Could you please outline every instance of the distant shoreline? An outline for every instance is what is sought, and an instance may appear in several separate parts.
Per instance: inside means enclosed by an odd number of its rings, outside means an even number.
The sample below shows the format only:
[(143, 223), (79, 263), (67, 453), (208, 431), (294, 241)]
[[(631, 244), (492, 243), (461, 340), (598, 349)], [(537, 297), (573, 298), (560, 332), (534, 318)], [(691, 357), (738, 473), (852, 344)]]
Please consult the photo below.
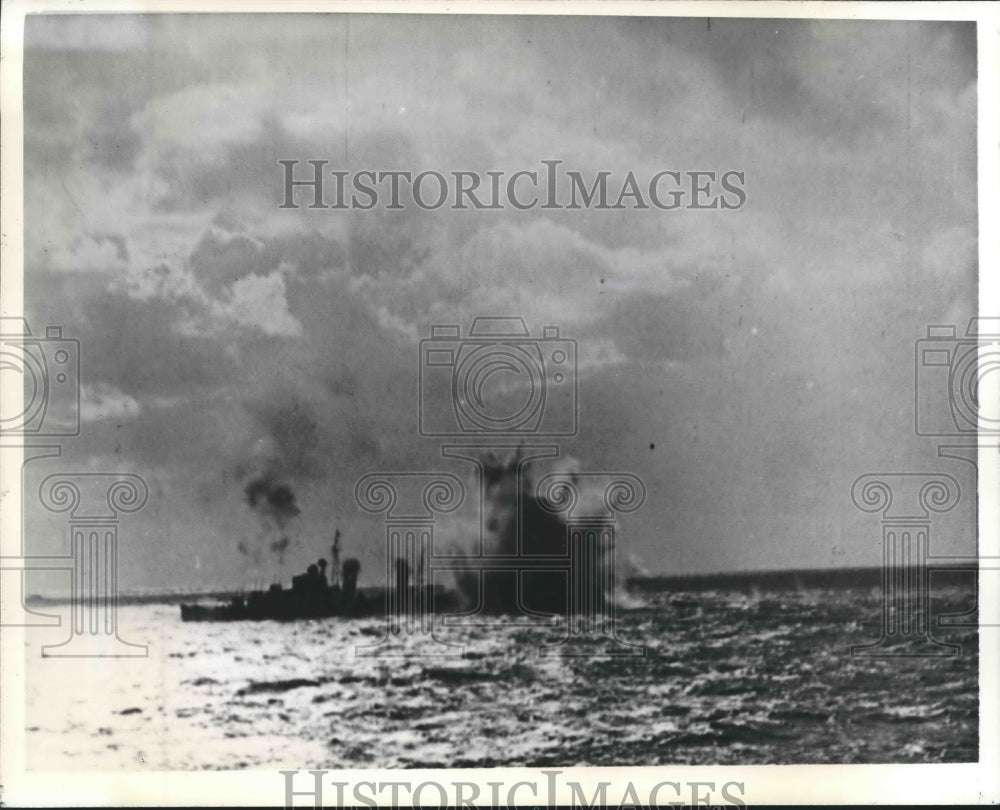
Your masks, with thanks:
[[(650, 593), (667, 591), (682, 592), (700, 592), (716, 590), (735, 591), (870, 588), (881, 587), (883, 571), (882, 567), (851, 567), (847, 568), (771, 570), (673, 575), (635, 576), (625, 579), (625, 588), (631, 592)], [(119, 605), (175, 604), (208, 600), (224, 602), (248, 593), (250, 589), (173, 592), (125, 593), (118, 595)], [(930, 566), (931, 586), (974, 586), (978, 568), (975, 562), (962, 565)], [(70, 595), (50, 596), (31, 594), (24, 600), (27, 606), (66, 604), (71, 601)], [(365, 587), (362, 591), (373, 596), (382, 594), (382, 587)]]

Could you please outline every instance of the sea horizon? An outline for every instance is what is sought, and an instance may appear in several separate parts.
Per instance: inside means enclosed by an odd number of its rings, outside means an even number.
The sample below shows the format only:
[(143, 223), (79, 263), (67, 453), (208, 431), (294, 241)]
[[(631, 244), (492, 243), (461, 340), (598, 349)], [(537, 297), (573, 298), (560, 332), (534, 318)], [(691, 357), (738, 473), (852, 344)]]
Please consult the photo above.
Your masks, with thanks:
[[(817, 589), (876, 588), (882, 585), (883, 568), (879, 566), (831, 566), (805, 568), (732, 570), (670, 574), (629, 575), (620, 579), (625, 591), (638, 594), (663, 592), (670, 590), (678, 592), (777, 590), (781, 591)], [(243, 587), (220, 585), (197, 588), (167, 588), (159, 587), (124, 589), (117, 594), (118, 604), (174, 604), (184, 600), (225, 600), (266, 588)], [(932, 558), (928, 567), (932, 578), (931, 586), (950, 586), (975, 585), (974, 575), (978, 573), (978, 564), (975, 560), (958, 564), (947, 561), (936, 567)], [(33, 592), (26, 596), (25, 605), (66, 604), (73, 600), (70, 592), (48, 593)], [(387, 589), (384, 585), (371, 584), (359, 586), (361, 591), (368, 594), (381, 594)], [(280, 580), (283, 588), (288, 586), (284, 579), (291, 580), (290, 576)]]

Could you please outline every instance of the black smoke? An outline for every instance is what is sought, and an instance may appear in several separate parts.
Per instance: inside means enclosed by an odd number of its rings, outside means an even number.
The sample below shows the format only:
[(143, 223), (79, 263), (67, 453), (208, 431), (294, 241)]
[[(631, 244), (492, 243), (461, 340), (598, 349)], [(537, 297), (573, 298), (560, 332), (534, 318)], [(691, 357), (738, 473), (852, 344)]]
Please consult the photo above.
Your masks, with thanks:
[(269, 551), (277, 555), (278, 564), (283, 566), (285, 553), (291, 543), (287, 532), (289, 525), (300, 513), (295, 494), (291, 486), (286, 482), (279, 480), (273, 472), (265, 472), (251, 477), (244, 487), (245, 502), (258, 518), (261, 529), (260, 542), (256, 549), (250, 550), (244, 540), (237, 545), (241, 553), (248, 554), (258, 563), (260, 559), (260, 547), (264, 546)]
[(235, 476), (243, 484), (243, 500), (258, 520), (259, 530), (255, 543), (241, 541), (238, 550), (258, 563), (265, 559), (274, 559), (283, 566), (286, 552), (294, 543), (294, 523), (301, 513), (294, 485), (318, 477), (321, 473), (318, 456), (321, 443), (320, 430), (312, 409), (304, 398), (292, 392), (273, 392), (269, 395), (244, 405), (255, 422), (254, 440), (245, 458), (235, 469)]
[(278, 554), (279, 565), (284, 563), (284, 554), (290, 544), (290, 540), (287, 535), (283, 535), (280, 539), (273, 541), (270, 546), (270, 550)]
[[(521, 465), (522, 457), (519, 449), (503, 457), (491, 452), (479, 459), (485, 498), (483, 520), (484, 550), (487, 554), (555, 557), (564, 558), (569, 549), (565, 516), (535, 494), (536, 476)], [(456, 583), (469, 604), (479, 604), (483, 613), (518, 615), (526, 610), (549, 614), (566, 614), (570, 573), (562, 569), (521, 572), (519, 581), (516, 572), (493, 571), (482, 574), (456, 575)], [(598, 599), (613, 598), (611, 594), (595, 594)]]
[(284, 528), (291, 519), (298, 516), (300, 512), (294, 492), (288, 484), (278, 482), (271, 476), (266, 474), (249, 481), (244, 490), (247, 504), (267, 521), (273, 523), (280, 528)]

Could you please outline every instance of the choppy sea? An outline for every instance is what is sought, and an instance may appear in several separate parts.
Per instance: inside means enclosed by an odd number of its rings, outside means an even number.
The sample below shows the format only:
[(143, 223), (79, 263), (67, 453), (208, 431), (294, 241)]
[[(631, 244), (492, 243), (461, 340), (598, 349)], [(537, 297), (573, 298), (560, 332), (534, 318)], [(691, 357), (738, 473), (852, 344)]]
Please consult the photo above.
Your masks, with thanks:
[[(877, 589), (646, 594), (641, 603), (618, 609), (617, 635), (645, 648), (645, 655), (633, 658), (540, 656), (537, 648), (557, 637), (557, 631), (513, 626), (448, 628), (441, 637), (465, 648), (462, 658), (358, 658), (355, 647), (376, 642), (385, 630), (383, 621), (328, 619), (298, 622), (182, 623), (176, 604), (119, 607), (120, 636), (149, 646), (149, 657), (132, 659), (42, 659), (39, 645), (58, 641), (59, 630), (30, 630), (27, 635), (26, 750), (29, 770), (176, 770), (259, 768), (448, 767), (780, 763), (884, 763), (976, 761), (978, 752), (977, 635), (975, 628), (934, 629), (936, 638), (961, 645), (962, 654), (951, 658), (852, 658), (850, 647), (878, 639), (881, 603)], [(937, 594), (941, 608), (968, 609), (967, 592)], [(409, 643), (419, 651), (423, 636)]]

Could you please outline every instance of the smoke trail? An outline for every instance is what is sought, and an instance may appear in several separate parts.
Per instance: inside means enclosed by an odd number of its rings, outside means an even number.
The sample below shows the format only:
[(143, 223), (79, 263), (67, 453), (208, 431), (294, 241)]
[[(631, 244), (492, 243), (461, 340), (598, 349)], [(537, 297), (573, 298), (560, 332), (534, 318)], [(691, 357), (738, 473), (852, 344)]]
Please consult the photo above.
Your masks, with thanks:
[(322, 474), (320, 432), (312, 409), (307, 402), (294, 393), (281, 391), (245, 406), (258, 425), (254, 441), (246, 457), (235, 470), (236, 478), (243, 483), (243, 500), (258, 520), (259, 531), (255, 541), (241, 540), (237, 547), (240, 553), (251, 558), (257, 566), (265, 559), (274, 559), (283, 566), (286, 553), (295, 540), (290, 530), (301, 511), (291, 482), (315, 478)]
[(285, 535), (278, 540), (272, 542), (270, 548), (270, 549), (278, 554), (279, 565), (284, 565), (284, 554), (290, 544), (289, 536)]
[[(558, 473), (572, 483), (579, 495), (573, 513), (576, 518), (606, 519), (603, 490), (578, 474), (580, 463), (570, 458), (542, 465), (544, 470), (520, 468), (522, 450), (518, 449), (503, 457), (490, 453), (480, 459), (485, 499), (483, 520), (484, 550), (486, 554), (557, 557), (564, 557), (570, 552), (567, 528), (567, 513), (558, 511), (553, 503), (540, 499), (535, 491), (537, 480), (547, 473)], [(552, 570), (521, 573), (521, 600), (519, 605), (517, 573), (509, 572), (487, 572), (482, 579), (483, 612), (517, 614), (525, 609), (545, 613), (565, 613), (567, 606), (567, 590), (572, 572)], [(470, 604), (479, 601), (480, 578), (476, 574), (456, 576), (456, 583)], [(615, 552), (614, 543), (608, 539), (600, 550), (598, 565), (613, 567)], [(598, 599), (622, 599), (624, 582), (617, 576), (608, 591), (593, 595)]]
[[(244, 493), (246, 503), (257, 516), (261, 527), (261, 545), (266, 544), (269, 551), (276, 553), (279, 565), (284, 565), (284, 555), (291, 543), (286, 530), (290, 522), (300, 514), (295, 494), (290, 485), (279, 480), (273, 472), (268, 471), (254, 476), (245, 484)], [(250, 554), (257, 563), (260, 559), (259, 547)], [(247, 553), (246, 544), (242, 540), (238, 547), (242, 553)]]

